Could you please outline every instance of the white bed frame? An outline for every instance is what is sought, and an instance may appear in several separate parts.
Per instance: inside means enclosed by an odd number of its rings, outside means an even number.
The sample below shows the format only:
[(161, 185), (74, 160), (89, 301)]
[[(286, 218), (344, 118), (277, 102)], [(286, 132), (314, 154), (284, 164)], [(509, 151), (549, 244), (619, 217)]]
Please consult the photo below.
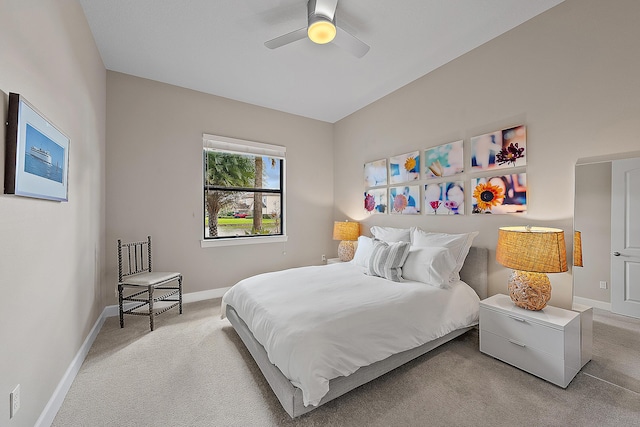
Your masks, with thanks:
[[(391, 356), (383, 360), (361, 368), (349, 376), (338, 377), (329, 381), (329, 392), (323, 397), (318, 406), (304, 406), (301, 389), (293, 386), (277, 367), (270, 362), (264, 348), (255, 338), (244, 322), (232, 307), (227, 305), (226, 315), (256, 362), (286, 412), (293, 418), (297, 417), (314, 409), (416, 358), (470, 330), (472, 327), (456, 330), (442, 337), (412, 349)], [(461, 278), (475, 290), (479, 297), (483, 299), (487, 297), (487, 287), (488, 249), (471, 247), (460, 274)]]

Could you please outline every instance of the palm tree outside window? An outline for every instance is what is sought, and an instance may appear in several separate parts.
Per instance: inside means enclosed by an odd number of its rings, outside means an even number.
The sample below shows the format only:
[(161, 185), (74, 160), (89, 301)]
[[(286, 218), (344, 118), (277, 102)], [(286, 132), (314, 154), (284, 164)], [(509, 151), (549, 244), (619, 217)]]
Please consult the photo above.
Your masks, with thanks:
[(284, 147), (234, 139), (205, 134), (203, 138), (204, 224), (203, 231), (205, 240), (230, 239), (284, 235), (284, 218), (283, 214), (284, 198)]

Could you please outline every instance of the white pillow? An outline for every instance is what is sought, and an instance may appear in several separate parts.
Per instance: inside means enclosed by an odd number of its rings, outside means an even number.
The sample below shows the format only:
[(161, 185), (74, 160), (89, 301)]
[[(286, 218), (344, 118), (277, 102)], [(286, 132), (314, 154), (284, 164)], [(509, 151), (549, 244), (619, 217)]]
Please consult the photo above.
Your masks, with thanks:
[(370, 230), (372, 234), (375, 238), (384, 242), (390, 243), (395, 242), (411, 242), (411, 238), (412, 232), (416, 227), (408, 228), (397, 228), (389, 227), (373, 226)]
[(367, 274), (373, 276), (379, 276), (397, 282), (402, 281), (402, 267), (408, 255), (410, 248), (410, 242), (402, 242), (388, 243), (376, 240), (373, 243), (373, 250), (371, 255)]
[(411, 248), (407, 258), (402, 268), (402, 275), (403, 279), (421, 282), (434, 286), (442, 288), (447, 288), (452, 274), (456, 267), (456, 261), (448, 248), (442, 247), (414, 247)]
[(479, 233), (478, 231), (467, 233), (458, 234), (436, 233), (430, 233), (416, 228), (413, 232), (412, 244), (417, 247), (444, 247), (449, 249), (456, 262), (456, 266), (451, 275), (450, 282), (460, 280), (459, 274), (470, 248), (473, 240)]
[(365, 236), (359, 236), (358, 238), (356, 251), (353, 259), (353, 263), (360, 266), (368, 268), (370, 259), (373, 249), (373, 239), (369, 237)]

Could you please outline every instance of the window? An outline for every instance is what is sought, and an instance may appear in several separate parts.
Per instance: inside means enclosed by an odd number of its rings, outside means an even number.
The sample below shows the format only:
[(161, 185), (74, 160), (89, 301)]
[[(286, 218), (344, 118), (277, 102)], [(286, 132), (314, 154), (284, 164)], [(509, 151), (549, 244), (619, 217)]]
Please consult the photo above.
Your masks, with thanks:
[(203, 139), (203, 203), (204, 213), (203, 236), (205, 242), (224, 241), (228, 244), (253, 243), (285, 240), (284, 205), (285, 147), (204, 134)]

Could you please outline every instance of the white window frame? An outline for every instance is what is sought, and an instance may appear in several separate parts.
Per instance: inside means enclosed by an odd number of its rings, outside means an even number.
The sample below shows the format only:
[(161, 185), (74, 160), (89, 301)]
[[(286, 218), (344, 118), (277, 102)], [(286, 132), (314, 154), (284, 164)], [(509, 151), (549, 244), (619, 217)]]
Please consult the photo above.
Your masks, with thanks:
[[(213, 239), (204, 239), (204, 233), (205, 213), (204, 198), (200, 199), (203, 206), (200, 224), (201, 230), (201, 248), (271, 243), (287, 242), (288, 238), (286, 234), (286, 158), (286, 147), (258, 142), (227, 137), (209, 134), (203, 134), (203, 150), (208, 149), (216, 151), (241, 154), (261, 155), (278, 158), (283, 160), (282, 174), (282, 187), (281, 214), (282, 220), (281, 225), (283, 234), (271, 236), (231, 237), (227, 238), (221, 237)], [(205, 188), (205, 165), (203, 161), (202, 168), (202, 182), (201, 189)]]

